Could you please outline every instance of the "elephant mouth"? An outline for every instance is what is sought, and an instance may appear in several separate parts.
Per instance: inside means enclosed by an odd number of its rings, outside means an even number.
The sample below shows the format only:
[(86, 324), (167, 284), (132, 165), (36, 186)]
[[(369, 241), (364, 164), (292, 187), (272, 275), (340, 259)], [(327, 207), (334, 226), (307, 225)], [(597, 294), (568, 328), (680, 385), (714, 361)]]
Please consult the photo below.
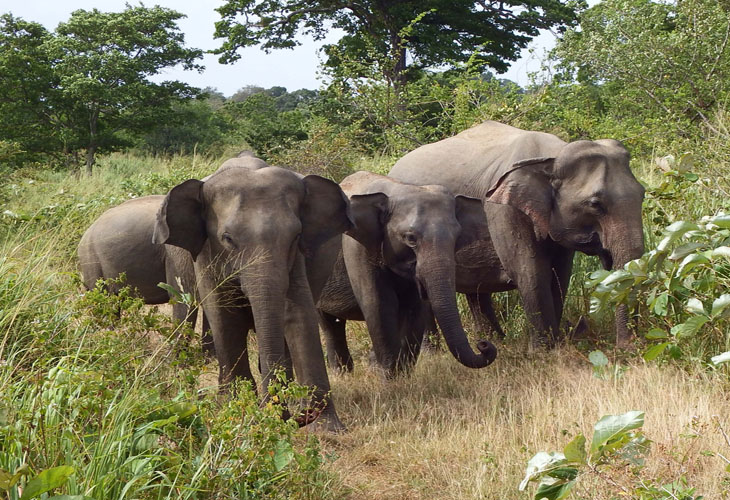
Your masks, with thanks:
[(593, 233), (577, 236), (579, 237), (574, 238), (573, 243), (576, 250), (591, 256), (599, 255), (605, 250), (602, 245), (600, 237), (597, 232), (591, 232)]

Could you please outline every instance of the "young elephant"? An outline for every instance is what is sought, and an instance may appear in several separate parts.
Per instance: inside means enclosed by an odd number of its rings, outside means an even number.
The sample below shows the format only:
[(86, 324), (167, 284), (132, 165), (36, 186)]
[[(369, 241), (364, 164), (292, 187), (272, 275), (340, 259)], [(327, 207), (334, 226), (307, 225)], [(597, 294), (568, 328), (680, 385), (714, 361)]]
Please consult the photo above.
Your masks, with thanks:
[[(352, 362), (345, 338), (343, 319), (366, 320), (375, 356), (388, 377), (411, 367), (417, 359), (430, 303), (451, 352), (457, 360), (466, 366), (476, 368), (488, 366), (496, 358), (496, 347), (483, 339), (477, 343), (478, 353), (472, 351), (461, 323), (455, 297), (455, 251), (468, 246), (488, 231), (481, 202), (477, 199), (452, 195), (440, 186), (418, 186), (406, 184), (373, 173), (359, 172), (346, 178), (340, 185), (349, 197), (355, 225), (341, 240), (341, 253), (325, 286), (318, 304), (327, 343), (328, 359), (331, 365), (341, 369), (352, 370)], [(331, 265), (316, 256), (314, 266)], [(325, 254), (336, 255), (337, 251), (330, 248)], [(327, 245), (334, 248), (336, 241)]]
[[(87, 230), (82, 237), (78, 247), (78, 254), (83, 281), (87, 289), (93, 289), (99, 279), (117, 278), (122, 272), (127, 276), (124, 285), (112, 285), (110, 291), (116, 293), (121, 286), (131, 286), (147, 304), (162, 304), (170, 301), (169, 293), (159, 287), (158, 283), (163, 282), (173, 287), (176, 291), (196, 294), (195, 278), (192, 259), (189, 253), (177, 247), (155, 244), (152, 239), (157, 214), (165, 196), (147, 196), (129, 200), (104, 212)], [(194, 325), (197, 318), (198, 308), (189, 309), (185, 304), (177, 303), (173, 305), (173, 317), (179, 321), (187, 321)], [(213, 350), (212, 337), (206, 333), (203, 337), (203, 349), (209, 352)], [(203, 332), (209, 331), (204, 316)]]
[(188, 250), (195, 261), (195, 269), (203, 305), (210, 323), (219, 365), (219, 384), (225, 389), (237, 376), (253, 380), (248, 358), (247, 332), (255, 327), (265, 394), (275, 368), (286, 368), (289, 362), (286, 353), (288, 347), (299, 382), (313, 387), (317, 408), (324, 407), (319, 422), (325, 428), (335, 430), (343, 428), (329, 395), (330, 387), (318, 333), (316, 313), (304, 265), (304, 255), (313, 254), (321, 244), (352, 227), (347, 199), (336, 183), (315, 175), (303, 177), (282, 168), (257, 165), (248, 168), (245, 161), (231, 166), (220, 169), (204, 181), (189, 180), (173, 188), (168, 194), (159, 212), (154, 237), (155, 243), (175, 245)]

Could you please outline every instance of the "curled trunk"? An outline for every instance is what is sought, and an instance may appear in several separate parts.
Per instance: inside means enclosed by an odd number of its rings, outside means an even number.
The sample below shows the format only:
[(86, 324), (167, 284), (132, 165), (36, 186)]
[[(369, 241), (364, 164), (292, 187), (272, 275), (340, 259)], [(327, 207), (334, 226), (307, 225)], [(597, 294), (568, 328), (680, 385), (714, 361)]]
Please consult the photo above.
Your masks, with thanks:
[(490, 365), (496, 357), (497, 351), (495, 346), (486, 340), (478, 340), (477, 347), (480, 353), (475, 353), (470, 346), (460, 318), (456, 301), (454, 264), (446, 262), (427, 262), (418, 264), (417, 276), (423, 276), (420, 280), (426, 290), (434, 314), (443, 334), (444, 339), (452, 355), (462, 364), (471, 368), (481, 368)]

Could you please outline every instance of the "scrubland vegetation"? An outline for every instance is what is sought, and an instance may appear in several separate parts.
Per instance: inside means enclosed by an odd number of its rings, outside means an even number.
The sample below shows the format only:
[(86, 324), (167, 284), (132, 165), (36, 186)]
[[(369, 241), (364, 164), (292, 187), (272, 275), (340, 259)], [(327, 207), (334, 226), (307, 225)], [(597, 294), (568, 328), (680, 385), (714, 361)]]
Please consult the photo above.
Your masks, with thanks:
[[(575, 435), (590, 436), (602, 416), (644, 411), (643, 429), (631, 428), (601, 449), (602, 456), (552, 470), (557, 488), (576, 478), (571, 492), (554, 488), (545, 498), (730, 499), (730, 323), (730, 208), (728, 204), (730, 155), (728, 12), (726, 3), (702, 0), (657, 3), (646, 0), (606, 0), (578, 16), (543, 73), (525, 90), (465, 62), (443, 73), (414, 68), (396, 85), (382, 72), (388, 53), (367, 68), (343, 55), (329, 85), (317, 92), (249, 87), (228, 99), (212, 90), (196, 99), (177, 102), (135, 127), (101, 127), (97, 159), (89, 176), (77, 164), (88, 138), (69, 107), (63, 119), (17, 126), (23, 110), (7, 85), (2, 86), (0, 158), (0, 496), (10, 498), (189, 498), (516, 499), (536, 497), (534, 482), (518, 490), (529, 460), (541, 451), (577, 456)], [(131, 296), (82, 291), (74, 253), (81, 234), (102, 211), (132, 197), (163, 193), (187, 178), (202, 178), (239, 150), (250, 147), (269, 162), (337, 179), (361, 169), (386, 173), (397, 157), (421, 144), (446, 137), (488, 118), (556, 134), (566, 140), (608, 137), (621, 139), (631, 151), (634, 174), (645, 184), (644, 225), (647, 255), (614, 273), (599, 271), (597, 259), (578, 255), (564, 318), (566, 331), (580, 324), (567, 344), (549, 353), (527, 349), (528, 328), (516, 293), (499, 294), (494, 304), (507, 335), (494, 365), (482, 370), (466, 370), (446, 352), (423, 353), (412, 376), (385, 382), (368, 365), (369, 339), (363, 325), (348, 326), (356, 364), (353, 375), (331, 375), (336, 406), (349, 432), (341, 435), (316, 435), (280, 418), (278, 405), (259, 406), (255, 393), (243, 386), (235, 399), (216, 395), (214, 363), (204, 360), (196, 333), (173, 324), (169, 316)], [(620, 303), (630, 304), (638, 337), (632, 351), (614, 352), (611, 311)], [(282, 383), (275, 396), (295, 403), (307, 389)], [(8, 69), (17, 61), (4, 52), (0, 62)], [(124, 108), (113, 119), (124, 124)], [(2, 34), (13, 31), (5, 18)]]

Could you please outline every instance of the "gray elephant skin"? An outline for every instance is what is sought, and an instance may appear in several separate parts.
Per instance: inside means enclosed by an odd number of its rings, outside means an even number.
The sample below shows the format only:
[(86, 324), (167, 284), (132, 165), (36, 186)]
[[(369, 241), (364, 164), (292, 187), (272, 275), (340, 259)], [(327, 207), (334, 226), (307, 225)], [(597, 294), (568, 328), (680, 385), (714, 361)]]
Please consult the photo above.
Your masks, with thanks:
[[(188, 252), (177, 247), (154, 244), (152, 238), (156, 221), (156, 215), (164, 200), (164, 196), (153, 195), (127, 201), (104, 212), (83, 234), (78, 247), (78, 255), (83, 281), (87, 289), (93, 289), (98, 279), (114, 279), (125, 273), (126, 279), (123, 285), (112, 284), (109, 291), (116, 294), (121, 286), (130, 286), (148, 304), (162, 304), (170, 301), (169, 293), (157, 285), (161, 282), (167, 283), (179, 292), (196, 293), (195, 278), (192, 258)], [(187, 321), (194, 326), (197, 318), (198, 307), (190, 309), (182, 303), (175, 303), (173, 307), (173, 317), (179, 321)], [(212, 338), (206, 333), (203, 337), (203, 349), (209, 353), (213, 351)], [(204, 319), (203, 332), (208, 330)]]
[(255, 326), (265, 395), (275, 369), (286, 368), (291, 361), (299, 382), (314, 388), (314, 406), (323, 409), (317, 425), (330, 430), (343, 429), (329, 394), (330, 388), (320, 341), (314, 302), (307, 279), (304, 262), (305, 255), (313, 255), (321, 244), (351, 227), (348, 200), (336, 183), (315, 175), (303, 177), (282, 168), (268, 166), (260, 160), (250, 157), (226, 164), (204, 181), (191, 179), (173, 188), (167, 195), (159, 213), (154, 235), (154, 243), (179, 246), (190, 252), (194, 260), (199, 293), (210, 324), (219, 365), (219, 385), (225, 389), (237, 377), (253, 380), (248, 358), (247, 335)]
[[(394, 166), (389, 175), (405, 182), (421, 184), (441, 184), (453, 192), (496, 202), (484, 204), (489, 226), (490, 238), (457, 254), (457, 290), (471, 295), (470, 302), (489, 304), (489, 293), (518, 288), (526, 314), (534, 328), (533, 343), (551, 345), (559, 337), (559, 326), (571, 274), (575, 250), (598, 256), (606, 269), (616, 269), (644, 253), (641, 205), (645, 190), (630, 171), (628, 151), (616, 140), (577, 141), (568, 143), (551, 134), (523, 130), (489, 120), (447, 139), (421, 147), (404, 156)], [(632, 335), (627, 326), (627, 310), (620, 307), (616, 313), (617, 344), (622, 347), (629, 343)]]
[(416, 362), (430, 303), (452, 355), (465, 366), (476, 368), (488, 366), (496, 357), (496, 347), (484, 340), (477, 342), (478, 354), (472, 350), (462, 326), (455, 298), (455, 251), (471, 244), (486, 231), (486, 221), (481, 202), (477, 199), (453, 195), (440, 186), (414, 186), (368, 172), (358, 172), (346, 178), (340, 185), (348, 196), (355, 225), (339, 240), (334, 240), (316, 256), (310, 267), (333, 267), (326, 260), (339, 256), (318, 302), (330, 365), (338, 369), (352, 370), (352, 361), (345, 337), (345, 319), (365, 320), (377, 362), (389, 378), (408, 369)]

